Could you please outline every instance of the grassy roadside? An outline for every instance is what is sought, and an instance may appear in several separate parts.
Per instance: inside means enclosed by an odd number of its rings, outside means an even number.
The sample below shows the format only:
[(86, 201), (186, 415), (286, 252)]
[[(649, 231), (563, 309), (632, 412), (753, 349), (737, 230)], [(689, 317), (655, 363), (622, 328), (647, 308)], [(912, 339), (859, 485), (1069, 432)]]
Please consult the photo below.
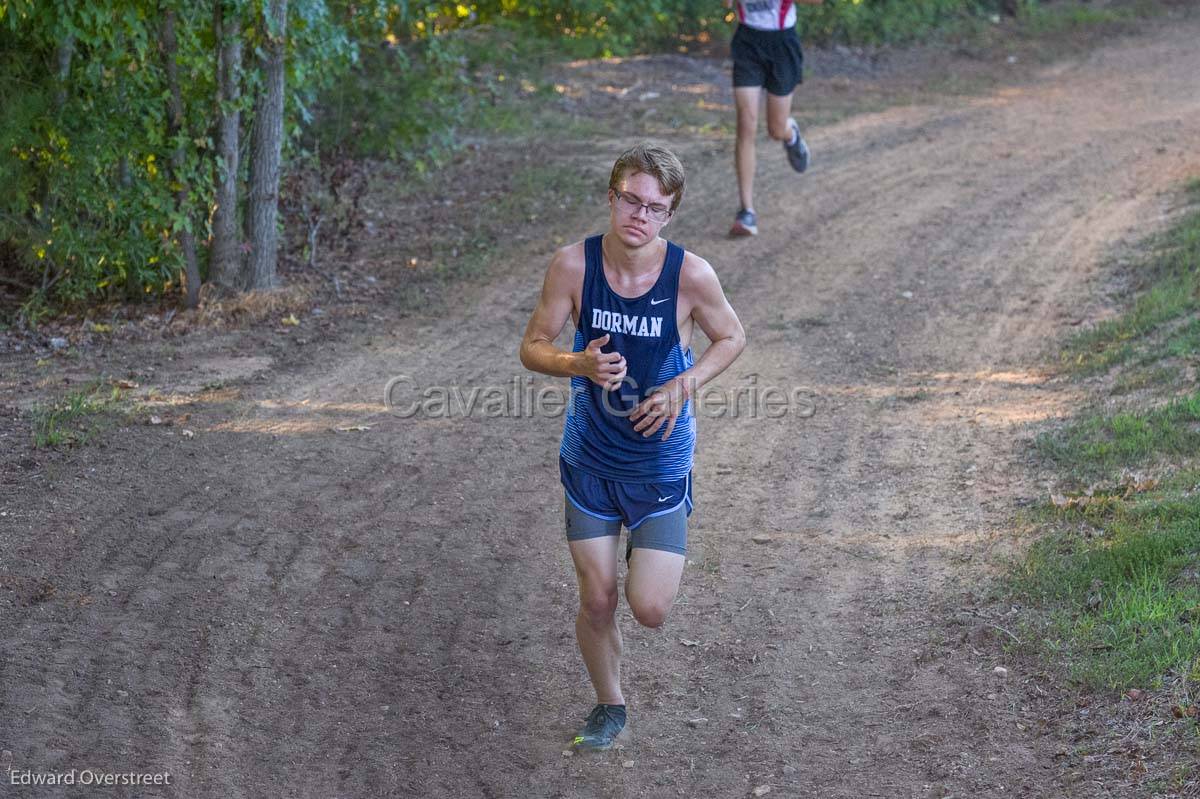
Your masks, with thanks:
[(1135, 288), (1139, 291), (1129, 310), (1119, 318), (1106, 321), (1072, 338), (1063, 350), (1063, 364), (1076, 371), (1085, 374), (1100, 374), (1116, 367), (1133, 366), (1120, 376), (1128, 386), (1130, 380), (1174, 359), (1187, 358), (1200, 351), (1200, 318), (1196, 313), (1200, 306), (1200, 280), (1195, 266), (1200, 259), (1200, 178), (1189, 183), (1184, 192), (1188, 208), (1183, 219), (1169, 230), (1146, 243), (1147, 256), (1135, 268)]
[(1184, 192), (1186, 207), (1169, 231), (1148, 241), (1145, 258), (1135, 266), (1137, 291), (1124, 314), (1068, 341), (1062, 354), (1065, 368), (1104, 387), (1093, 409), (1085, 409), (1060, 429), (1039, 435), (1035, 448), (1056, 473), (1062, 491), (1032, 513), (1044, 533), (1011, 575), (1007, 590), (1026, 610), (1023, 639), (1030, 653), (1049, 662), (1082, 689), (1107, 694), (1152, 692), (1169, 712), (1159, 740), (1176, 740), (1190, 758), (1200, 753), (1200, 728), (1196, 720), (1200, 697), (1200, 393), (1196, 389), (1195, 371), (1200, 349), (1200, 181), (1193, 181)]

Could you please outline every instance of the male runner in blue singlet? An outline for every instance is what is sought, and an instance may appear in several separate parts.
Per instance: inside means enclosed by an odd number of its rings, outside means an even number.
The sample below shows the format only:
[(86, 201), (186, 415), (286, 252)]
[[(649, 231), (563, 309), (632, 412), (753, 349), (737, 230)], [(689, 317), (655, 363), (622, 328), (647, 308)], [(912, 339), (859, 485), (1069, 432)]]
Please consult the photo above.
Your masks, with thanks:
[[(790, 115), (794, 88), (802, 81), (803, 55), (796, 29), (796, 10), (794, 0), (725, 0), (726, 7), (736, 6), (738, 25), (731, 43), (734, 93), (737, 121), (735, 159), (740, 205), (730, 232), (730, 236), (749, 236), (758, 233), (757, 218), (753, 203), (753, 185), (756, 160), (756, 139), (758, 115), (764, 87), (766, 91), (767, 130), (770, 137), (782, 143), (791, 167), (802, 174), (809, 166), (809, 149), (800, 132), (798, 124)], [(819, 4), (823, 0), (798, 0), (805, 4)]]
[[(685, 564), (687, 518), (692, 506), (690, 474), (696, 428), (690, 400), (698, 389), (726, 368), (744, 349), (745, 334), (710, 264), (658, 235), (679, 207), (684, 185), (683, 167), (671, 151), (642, 143), (620, 155), (611, 172), (608, 195), (610, 215), (608, 232), (559, 249), (550, 262), (538, 304), (528, 324), (520, 349), (521, 362), (532, 371), (571, 378), (571, 397), (560, 450), (560, 475), (565, 491), (566, 534), (579, 585), (580, 607), (575, 626), (578, 644), (598, 701), (573, 744), (578, 749), (608, 750), (626, 725), (626, 706), (620, 683), (622, 641), (616, 620), (618, 543), (622, 524), (629, 530), (625, 594), (637, 622), (650, 628), (662, 625), (674, 601)], [(576, 327), (572, 352), (553, 344), (569, 317)], [(695, 363), (690, 346), (697, 324), (712, 343)]]

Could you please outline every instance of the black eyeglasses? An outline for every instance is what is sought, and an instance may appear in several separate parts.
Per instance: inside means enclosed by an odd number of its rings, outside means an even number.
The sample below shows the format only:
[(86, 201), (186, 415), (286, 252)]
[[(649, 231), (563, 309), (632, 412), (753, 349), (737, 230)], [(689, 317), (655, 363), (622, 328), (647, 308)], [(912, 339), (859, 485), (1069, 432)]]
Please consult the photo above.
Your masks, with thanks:
[(645, 209), (649, 218), (657, 222), (666, 222), (673, 213), (670, 208), (658, 203), (644, 203), (636, 195), (613, 189), (613, 192), (617, 198), (619, 206), (631, 215), (635, 214), (638, 209)]

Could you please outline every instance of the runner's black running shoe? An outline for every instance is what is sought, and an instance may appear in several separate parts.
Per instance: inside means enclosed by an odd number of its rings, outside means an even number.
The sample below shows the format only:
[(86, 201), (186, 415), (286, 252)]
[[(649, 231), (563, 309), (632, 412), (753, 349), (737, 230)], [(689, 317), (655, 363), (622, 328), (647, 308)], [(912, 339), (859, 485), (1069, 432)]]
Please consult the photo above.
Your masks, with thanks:
[(794, 119), (789, 119), (789, 125), (794, 134), (791, 141), (784, 143), (784, 148), (788, 158), (789, 162), (795, 171), (802, 173), (807, 170), (810, 159), (809, 149), (799, 129), (798, 125)]
[(572, 746), (578, 750), (589, 751), (604, 751), (610, 749), (624, 728), (626, 721), (626, 707), (622, 705), (613, 705), (597, 704), (587, 718), (585, 725), (573, 740)]
[(757, 234), (756, 216), (753, 210), (746, 209), (740, 209), (735, 217), (735, 221), (730, 230), (729, 235), (735, 237), (752, 236)]

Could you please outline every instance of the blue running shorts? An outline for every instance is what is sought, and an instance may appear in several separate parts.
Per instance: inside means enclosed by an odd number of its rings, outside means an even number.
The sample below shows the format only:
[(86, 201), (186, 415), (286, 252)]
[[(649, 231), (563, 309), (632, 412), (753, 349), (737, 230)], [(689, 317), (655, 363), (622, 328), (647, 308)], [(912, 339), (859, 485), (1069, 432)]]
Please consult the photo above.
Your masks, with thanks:
[(655, 549), (686, 555), (687, 531), (687, 518), (692, 509), (691, 476), (673, 481), (641, 483), (627, 483), (604, 479), (573, 467), (560, 458), (560, 475), (565, 491), (566, 534), (568, 541), (619, 535), (622, 524), (630, 531), (631, 548)]

